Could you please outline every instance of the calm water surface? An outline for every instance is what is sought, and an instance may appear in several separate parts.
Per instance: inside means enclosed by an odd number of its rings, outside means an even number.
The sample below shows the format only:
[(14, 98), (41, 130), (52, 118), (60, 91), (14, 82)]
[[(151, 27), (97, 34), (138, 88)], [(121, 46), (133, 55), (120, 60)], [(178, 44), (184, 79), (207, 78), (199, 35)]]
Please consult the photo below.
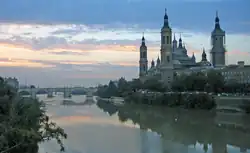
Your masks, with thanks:
[[(105, 103), (71, 106), (64, 106), (60, 103), (65, 99), (60, 95), (49, 99), (44, 95), (40, 95), (38, 99), (46, 101), (48, 115), (58, 124), (63, 127), (68, 135), (68, 139), (65, 141), (66, 153), (205, 153), (232, 153), (249, 152), (250, 144), (250, 134), (248, 131), (250, 117), (241, 115), (228, 113), (216, 113), (200, 111), (191, 111), (176, 109), (167, 109), (145, 106), (137, 106), (115, 107)], [(59, 153), (59, 148), (56, 142), (49, 142), (40, 145), (40, 153)], [(74, 96), (70, 99), (77, 103), (85, 102), (85, 96)], [(232, 126), (224, 127), (224, 124)], [(231, 125), (237, 125), (236, 127)]]

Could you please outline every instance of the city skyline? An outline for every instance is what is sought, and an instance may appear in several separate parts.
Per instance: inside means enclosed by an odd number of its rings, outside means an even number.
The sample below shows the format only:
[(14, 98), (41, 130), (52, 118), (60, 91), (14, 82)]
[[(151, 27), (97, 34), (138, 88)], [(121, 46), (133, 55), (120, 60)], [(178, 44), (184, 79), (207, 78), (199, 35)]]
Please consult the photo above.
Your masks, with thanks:
[[(247, 6), (250, 2), (243, 0), (241, 2), (233, 0), (225, 1), (207, 1), (203, 2), (193, 1), (181, 1), (177, 2), (169, 1), (165, 2), (161, 1), (120, 1), (122, 2), (102, 0), (98, 5), (97, 1), (89, 1), (81, 2), (77, 0), (72, 3), (68, 1), (64, 0), (57, 3), (46, 0), (42, 2), (34, 1), (20, 1), (14, 5), (10, 5), (12, 0), (3, 2), (0, 11), (0, 71), (3, 76), (17, 77), (22, 84), (27, 79), (30, 84), (35, 84), (41, 86), (57, 86), (63, 83), (66, 85), (95, 85), (98, 83), (105, 83), (109, 80), (118, 78), (124, 76), (128, 79), (138, 77), (139, 48), (143, 31), (146, 39), (146, 43), (148, 47), (148, 57), (149, 61), (158, 57), (160, 48), (160, 29), (163, 23), (164, 9), (166, 6), (170, 24), (178, 39), (180, 33), (190, 56), (194, 51), (197, 61), (201, 60), (202, 49), (204, 46), (208, 55), (211, 48), (210, 41), (210, 35), (214, 27), (215, 12), (218, 10), (222, 29), (226, 31), (227, 64), (236, 64), (237, 61), (244, 60), (246, 64), (250, 64), (250, 60), (248, 60), (250, 53), (250, 29), (248, 28), (250, 24), (249, 12)], [(110, 13), (110, 11), (121, 11), (116, 13)], [(237, 8), (241, 8), (236, 11), (231, 11)], [(122, 5), (123, 9), (117, 9)]]

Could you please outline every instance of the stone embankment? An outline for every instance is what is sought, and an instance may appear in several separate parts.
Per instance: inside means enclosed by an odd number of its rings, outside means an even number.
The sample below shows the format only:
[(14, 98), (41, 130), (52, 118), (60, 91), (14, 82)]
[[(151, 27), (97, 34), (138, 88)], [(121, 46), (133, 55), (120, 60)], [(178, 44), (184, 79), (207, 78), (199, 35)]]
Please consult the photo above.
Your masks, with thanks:
[(250, 97), (242, 96), (232, 97), (234, 96), (216, 96), (215, 98), (217, 106), (217, 109), (220, 110), (227, 110), (239, 112), (244, 112), (249, 113), (250, 107)]

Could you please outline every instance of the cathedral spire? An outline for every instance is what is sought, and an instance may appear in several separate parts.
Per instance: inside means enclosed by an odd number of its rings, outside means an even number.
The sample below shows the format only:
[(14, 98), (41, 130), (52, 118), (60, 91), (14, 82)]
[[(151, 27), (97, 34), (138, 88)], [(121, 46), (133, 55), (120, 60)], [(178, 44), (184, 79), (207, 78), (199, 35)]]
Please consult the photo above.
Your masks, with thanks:
[(205, 48), (203, 48), (202, 59), (202, 61), (207, 61), (206, 55)]
[(175, 36), (175, 32), (174, 34), (173, 47), (173, 52), (177, 47), (177, 41)]
[(194, 63), (196, 62), (196, 57), (195, 59), (194, 51), (192, 57), (193, 58), (191, 58)]
[(179, 48), (182, 48), (182, 40), (181, 35), (180, 33), (179, 44)]
[(164, 24), (163, 28), (169, 28), (169, 24), (168, 20), (167, 9), (165, 8), (164, 22)]
[(157, 66), (160, 66), (160, 59), (158, 54), (157, 62)]
[(153, 59), (152, 58), (151, 67), (151, 68), (155, 67), (155, 63)]
[(144, 46), (145, 46), (145, 40), (144, 33), (143, 31), (142, 37), (142, 41), (141, 45)]
[(164, 19), (168, 19), (167, 10), (165, 7), (165, 14)]
[(215, 29), (220, 29), (220, 25), (219, 21), (220, 21), (218, 14), (218, 11), (216, 11), (215, 25)]

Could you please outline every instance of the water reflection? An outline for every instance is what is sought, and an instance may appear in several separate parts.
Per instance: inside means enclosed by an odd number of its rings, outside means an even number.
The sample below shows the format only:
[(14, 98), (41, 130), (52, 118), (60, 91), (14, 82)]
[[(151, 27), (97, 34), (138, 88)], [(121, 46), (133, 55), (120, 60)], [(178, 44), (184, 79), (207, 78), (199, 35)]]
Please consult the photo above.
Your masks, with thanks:
[[(224, 153), (227, 152), (247, 152), (247, 150), (250, 146), (250, 133), (249, 135), (250, 128), (249, 121), (250, 117), (240, 114), (235, 114), (223, 112), (192, 111), (188, 110), (153, 107), (152, 106), (132, 105), (117, 106), (104, 102), (99, 101), (97, 104), (99, 107), (112, 116), (117, 113), (121, 122), (125, 122), (131, 120), (135, 124), (139, 124), (141, 129), (150, 130), (156, 132), (161, 136), (162, 146), (163, 152), (183, 152), (190, 152), (190, 149), (199, 150), (203, 150), (202, 152)], [(142, 142), (147, 141), (144, 136)], [(148, 148), (145, 150), (149, 150)]]
[[(46, 102), (47, 106), (47, 112), (56, 123), (63, 127), (68, 135), (68, 139), (65, 141), (66, 149), (66, 153), (168, 153), (204, 153), (202, 152), (224, 153), (226, 149), (229, 152), (235, 153), (247, 151), (249, 144), (249, 136), (247, 127), (250, 127), (246, 121), (249, 117), (236, 116), (231, 116), (227, 121), (227, 114), (218, 114), (199, 111), (186, 111), (175, 109), (167, 109), (145, 106), (117, 106), (104, 102), (100, 102), (89, 105), (60, 105), (64, 99), (62, 95), (48, 99), (47, 96), (39, 96), (40, 99)], [(40, 153), (59, 153), (59, 148), (54, 141), (40, 145)], [(70, 99), (76, 103), (85, 101), (86, 96), (74, 96)], [(217, 126), (218, 123), (227, 123), (231, 122), (235, 123), (237, 120), (237, 128), (230, 126), (226, 128), (222, 126)], [(243, 124), (246, 129), (242, 128)]]

